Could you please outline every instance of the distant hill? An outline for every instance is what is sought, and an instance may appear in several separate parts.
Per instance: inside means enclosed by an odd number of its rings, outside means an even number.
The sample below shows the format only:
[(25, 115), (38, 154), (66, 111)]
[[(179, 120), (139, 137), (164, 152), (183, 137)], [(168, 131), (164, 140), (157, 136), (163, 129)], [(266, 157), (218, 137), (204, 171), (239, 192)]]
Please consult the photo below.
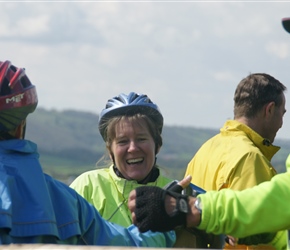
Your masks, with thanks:
[[(40, 160), (43, 166), (45, 172), (66, 183), (70, 183), (73, 179), (84, 171), (96, 168), (96, 164), (106, 152), (104, 143), (98, 131), (98, 115), (92, 113), (69, 110), (65, 111), (47, 110), (39, 107), (33, 114), (28, 117), (26, 134), (26, 138), (31, 140), (37, 143), (40, 154)], [(169, 177), (179, 179), (183, 177), (187, 164), (202, 144), (208, 139), (219, 132), (218, 130), (191, 127), (173, 126), (165, 126), (163, 130), (163, 145), (159, 154), (157, 162)], [(285, 160), (290, 151), (290, 140), (276, 140), (274, 144), (282, 147), (280, 151), (274, 156), (272, 162), (278, 172), (285, 172)]]

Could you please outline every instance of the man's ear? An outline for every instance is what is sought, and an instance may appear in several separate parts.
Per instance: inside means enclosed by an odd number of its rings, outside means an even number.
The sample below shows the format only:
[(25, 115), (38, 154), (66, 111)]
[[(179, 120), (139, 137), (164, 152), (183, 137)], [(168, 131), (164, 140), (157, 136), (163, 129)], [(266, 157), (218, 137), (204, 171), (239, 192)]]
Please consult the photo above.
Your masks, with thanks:
[(275, 102), (269, 102), (269, 103), (265, 105), (265, 113), (266, 117), (273, 115), (275, 110), (276, 105)]

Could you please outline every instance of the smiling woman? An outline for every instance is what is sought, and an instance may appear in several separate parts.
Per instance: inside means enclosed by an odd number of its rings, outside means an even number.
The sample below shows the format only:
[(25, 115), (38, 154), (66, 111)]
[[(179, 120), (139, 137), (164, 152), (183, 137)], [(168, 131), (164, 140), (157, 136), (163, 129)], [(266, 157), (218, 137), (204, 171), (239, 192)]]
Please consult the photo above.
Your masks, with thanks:
[(72, 182), (71, 187), (83, 196), (87, 200), (95, 206), (103, 217), (107, 220), (124, 226), (128, 226), (132, 224), (131, 215), (127, 202), (130, 191), (142, 185), (157, 186), (162, 187), (172, 181), (172, 180), (162, 175), (161, 171), (156, 163), (157, 155), (162, 145), (162, 139), (161, 135), (163, 126), (163, 117), (157, 105), (151, 101), (147, 95), (132, 92), (127, 95), (121, 94), (108, 100), (105, 107), (100, 114), (99, 127), (100, 133), (106, 144), (107, 149), (111, 162), (109, 167), (94, 170), (83, 173)]
[[(100, 114), (99, 121), (99, 131), (106, 144), (106, 146), (111, 162), (109, 167), (89, 171), (82, 174), (72, 182), (71, 187), (97, 208), (102, 217), (109, 221), (127, 227), (132, 224), (132, 220), (131, 213), (128, 206), (128, 200), (130, 192), (134, 189), (141, 186), (154, 186), (163, 187), (168, 185), (172, 180), (164, 176), (156, 163), (158, 153), (162, 145), (162, 139), (163, 117), (157, 105), (151, 101), (147, 95), (132, 92), (127, 95), (121, 94), (108, 100), (107, 104)], [(190, 232), (184, 229), (175, 231), (176, 241), (174, 247), (179, 248), (200, 248), (207, 245), (215, 243), (216, 237), (209, 237), (204, 233)]]
[(112, 118), (111, 125), (108, 131), (109, 138), (115, 138), (109, 141), (107, 146), (113, 161), (118, 170), (119, 176), (123, 176), (126, 180), (136, 180), (137, 182), (146, 184), (150, 179), (154, 182), (154, 178), (148, 176), (155, 164), (155, 157), (161, 147), (154, 140), (148, 128), (154, 129), (154, 124), (151, 124), (149, 119), (144, 115), (137, 114), (131, 117)]

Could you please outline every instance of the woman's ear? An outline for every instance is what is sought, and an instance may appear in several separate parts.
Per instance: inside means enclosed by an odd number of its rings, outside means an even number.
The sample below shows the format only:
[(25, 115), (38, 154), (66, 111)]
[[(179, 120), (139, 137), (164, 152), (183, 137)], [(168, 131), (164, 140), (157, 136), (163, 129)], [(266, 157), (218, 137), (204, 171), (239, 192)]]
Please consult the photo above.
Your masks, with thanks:
[(160, 146), (156, 144), (155, 156), (156, 155), (159, 153), (161, 147)]
[(111, 160), (113, 163), (114, 164), (115, 164), (114, 155), (110, 152), (109, 151), (109, 156)]

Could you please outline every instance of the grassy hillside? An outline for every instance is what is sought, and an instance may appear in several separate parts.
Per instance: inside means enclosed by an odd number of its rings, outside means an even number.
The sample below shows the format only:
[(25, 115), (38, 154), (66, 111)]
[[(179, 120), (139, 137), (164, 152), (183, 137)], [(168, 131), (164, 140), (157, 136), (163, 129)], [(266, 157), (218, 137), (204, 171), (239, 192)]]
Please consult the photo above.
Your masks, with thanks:
[[(96, 163), (105, 153), (105, 145), (100, 135), (97, 127), (98, 121), (98, 115), (92, 113), (69, 110), (61, 112), (53, 110), (49, 111), (38, 107), (38, 110), (28, 117), (27, 126), (26, 138), (31, 140), (37, 143), (41, 157), (39, 157), (45, 172), (62, 181), (69, 183), (78, 175), (87, 170), (96, 168)], [(158, 156), (158, 163), (168, 176), (172, 178), (179, 179), (183, 177), (187, 164), (202, 144), (208, 139), (219, 132), (218, 130), (176, 126), (165, 126), (163, 130), (163, 146)], [(280, 172), (284, 172), (285, 168), (285, 160), (290, 151), (290, 141), (282, 140), (277, 140), (275, 144), (283, 147), (274, 157), (272, 161), (276, 169)]]

